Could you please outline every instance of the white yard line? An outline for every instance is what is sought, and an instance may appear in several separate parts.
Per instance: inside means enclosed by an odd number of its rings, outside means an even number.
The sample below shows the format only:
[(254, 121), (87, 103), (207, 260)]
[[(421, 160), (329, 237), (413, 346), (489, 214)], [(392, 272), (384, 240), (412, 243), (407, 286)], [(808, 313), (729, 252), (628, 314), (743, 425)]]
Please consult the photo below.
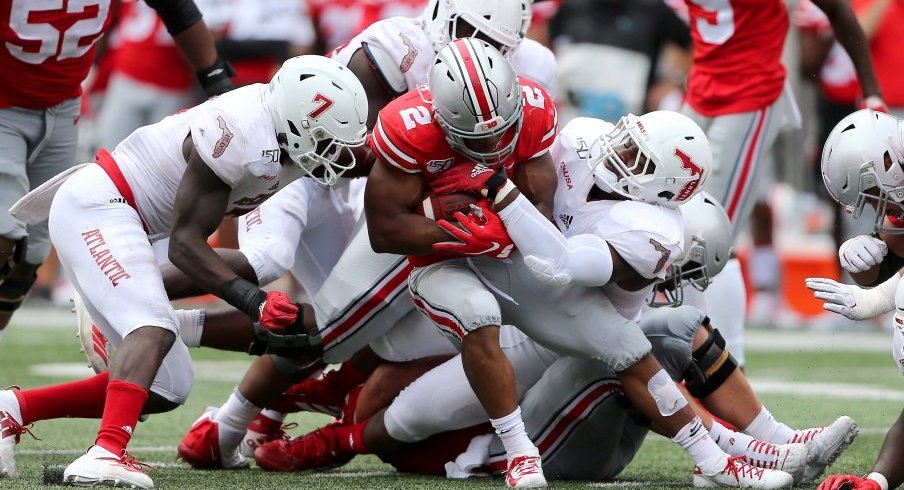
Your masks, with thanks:
[[(32, 449), (25, 448), (16, 450), (16, 455), (80, 455), (84, 453), (86, 449)], [(129, 451), (134, 454), (147, 453), (176, 453), (176, 446), (136, 446), (134, 447), (129, 447)]]

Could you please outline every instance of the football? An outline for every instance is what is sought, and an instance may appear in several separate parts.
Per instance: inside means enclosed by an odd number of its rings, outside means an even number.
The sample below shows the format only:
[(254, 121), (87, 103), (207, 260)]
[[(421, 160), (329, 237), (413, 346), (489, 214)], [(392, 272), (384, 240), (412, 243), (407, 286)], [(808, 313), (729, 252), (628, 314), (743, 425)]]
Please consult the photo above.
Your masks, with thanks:
[(479, 197), (471, 193), (457, 192), (455, 193), (445, 194), (439, 195), (428, 193), (422, 202), (419, 210), (422, 215), (432, 220), (437, 220), (444, 219), (448, 221), (454, 220), (453, 214), (460, 211), (466, 215), (470, 204), (475, 204), (480, 201)]

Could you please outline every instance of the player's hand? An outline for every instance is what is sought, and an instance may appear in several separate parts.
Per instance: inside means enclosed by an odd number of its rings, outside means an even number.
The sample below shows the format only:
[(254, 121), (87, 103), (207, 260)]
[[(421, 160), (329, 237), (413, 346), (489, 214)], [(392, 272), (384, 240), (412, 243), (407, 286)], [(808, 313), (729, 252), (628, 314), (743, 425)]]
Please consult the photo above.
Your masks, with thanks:
[(804, 283), (813, 293), (815, 298), (824, 301), (823, 308), (827, 310), (841, 315), (853, 320), (860, 320), (871, 319), (888, 311), (875, 311), (885, 309), (878, 303), (869, 297), (869, 290), (865, 290), (855, 285), (843, 284), (827, 278), (807, 278)]
[(462, 228), (460, 228), (445, 220), (441, 220), (436, 223), (459, 241), (435, 243), (432, 247), (436, 251), (457, 253), (463, 255), (476, 256), (485, 255), (500, 259), (508, 258), (514, 250), (514, 245), (503, 223), (496, 213), (488, 208), (488, 201), (483, 201), (477, 205), (471, 205), (471, 211), (466, 215), (458, 211), (454, 216)]
[(852, 475), (830, 475), (818, 486), (817, 490), (881, 490), (879, 483), (873, 480)]
[(268, 329), (275, 330), (280, 330), (284, 329), (295, 322), (298, 314), (298, 306), (292, 302), (290, 298), (284, 293), (280, 291), (271, 291), (267, 293), (265, 300), (259, 305), (259, 312), (258, 321), (260, 325)]
[(858, 108), (861, 109), (871, 109), (875, 111), (880, 112), (889, 113), (889, 110), (886, 104), (882, 98), (876, 95), (871, 95), (860, 101)]
[(492, 196), (503, 186), (508, 179), (505, 175), (504, 170), (491, 168), (485, 165), (478, 163), (474, 164), (459, 164), (444, 172), (431, 183), (431, 188), (435, 194), (447, 194), (457, 192), (472, 192), (480, 194), (485, 197)]
[(543, 283), (555, 286), (565, 286), (572, 282), (572, 276), (565, 272), (558, 272), (550, 261), (544, 258), (532, 255), (528, 255), (524, 257), (524, 264), (532, 273), (536, 277)]
[(868, 235), (859, 235), (844, 242), (839, 249), (840, 266), (850, 273), (855, 273), (864, 272), (881, 263), (888, 252), (888, 247), (882, 240)]

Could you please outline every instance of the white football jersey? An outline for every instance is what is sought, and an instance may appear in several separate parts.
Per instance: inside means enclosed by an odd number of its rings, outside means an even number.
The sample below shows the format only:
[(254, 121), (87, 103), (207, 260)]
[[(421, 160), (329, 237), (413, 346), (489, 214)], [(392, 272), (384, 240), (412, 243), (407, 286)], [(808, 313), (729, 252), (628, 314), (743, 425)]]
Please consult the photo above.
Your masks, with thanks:
[[(380, 75), (385, 86), (391, 87), (400, 95), (426, 82), (436, 54), (424, 28), (424, 21), (420, 18), (393, 17), (373, 23), (347, 43), (334, 50), (330, 56), (346, 66), (353, 55), (359, 48), (364, 49), (370, 61)], [(554, 55), (548, 48), (530, 39), (524, 39), (510, 58), (516, 73), (532, 80), (541, 85), (551, 96), (555, 97), (556, 68)], [(374, 48), (381, 49), (385, 56), (374, 52)]]
[(273, 123), (263, 100), (266, 84), (254, 84), (231, 91), (178, 114), (168, 117), (157, 123), (137, 129), (117, 146), (112, 154), (132, 190), (139, 213), (147, 226), (149, 234), (154, 240), (168, 235), (171, 227), (176, 194), (187, 165), (182, 152), (183, 141), (190, 133), (198, 154), (220, 179), (232, 188), (229, 198), (226, 217), (235, 217), (249, 212), (287, 184), (304, 175), (301, 169), (293, 165), (282, 166), (279, 162), (280, 152)]
[[(550, 150), (558, 172), (558, 184), (554, 204), (555, 221), (565, 236), (584, 234), (595, 234), (601, 237), (633, 268), (643, 277), (649, 279), (662, 279), (675, 259), (681, 255), (684, 245), (683, 220), (680, 210), (642, 202), (626, 200), (613, 200), (587, 201), (587, 196), (594, 183), (588, 160), (600, 150), (598, 146), (591, 143), (613, 128), (611, 124), (595, 119), (577, 118), (563, 128)], [(652, 284), (638, 291), (626, 291), (613, 282), (602, 287), (617, 310), (626, 318), (639, 320), (641, 309), (651, 292)]]

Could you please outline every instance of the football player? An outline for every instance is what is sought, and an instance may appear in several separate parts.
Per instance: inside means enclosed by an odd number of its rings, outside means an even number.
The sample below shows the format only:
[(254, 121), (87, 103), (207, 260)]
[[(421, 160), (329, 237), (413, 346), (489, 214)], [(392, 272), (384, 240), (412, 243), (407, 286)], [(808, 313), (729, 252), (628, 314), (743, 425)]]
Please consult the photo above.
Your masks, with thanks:
[[(690, 453), (702, 472), (696, 477), (711, 485), (791, 486), (792, 478), (787, 473), (756, 469), (725, 454), (710, 437), (699, 419), (693, 417), (682, 394), (650, 353), (650, 344), (632, 320), (639, 319), (642, 302), (683, 248), (681, 213), (673, 207), (691, 197), (705, 178), (710, 156), (705, 137), (692, 121), (675, 113), (654, 113), (639, 117), (629, 115), (615, 127), (598, 120), (580, 119), (571, 122), (557, 138), (552, 151), (559, 179), (555, 199), (555, 215), (565, 236), (522, 196), (510, 180), (479, 178), (487, 173), (450, 170), (448, 176), (457, 176), (451, 190), (460, 191), (494, 187), (498, 217), (486, 208), (482, 218), (458, 215), (464, 232), (442, 221), (438, 222), (463, 243), (442, 243), (433, 247), (447, 253), (472, 247), (478, 252), (504, 240), (497, 232), (501, 219), (526, 259), (515, 256), (510, 263), (486, 257), (447, 260), (414, 268), (408, 284), (416, 303), (433, 321), (462, 344), (461, 366), (477, 399), (490, 417), (494, 415), (469, 368), (467, 341), (482, 332), (492, 332), (498, 349), (498, 324), (504, 317), (543, 347), (562, 354), (603, 361), (617, 376), (635, 407)], [(509, 431), (501, 431), (493, 419), (509, 461), (506, 481), (511, 487), (521, 483), (518, 478), (540, 472), (539, 452), (524, 432), (523, 422), (516, 420)], [(414, 442), (432, 433), (393, 424), (400, 419), (388, 413), (345, 427), (337, 441), (345, 452), (367, 447), (372, 429), (385, 426), (394, 441)], [(505, 402), (516, 395), (515, 379), (505, 380), (505, 372), (497, 368), (484, 383), (500, 385), (493, 394)], [(456, 418), (467, 416), (467, 411), (453, 409), (442, 411), (456, 428)], [(306, 448), (284, 445), (289, 461)], [(392, 141), (395, 149), (412, 151), (397, 135)], [(525, 445), (510, 435), (516, 431), (528, 441)], [(375, 170), (367, 186), (378, 184)], [(537, 453), (518, 454), (526, 446)]]
[[(50, 242), (46, 223), (27, 224), (9, 214), (7, 209), (30, 190), (36, 188), (55, 175), (74, 165), (81, 103), (81, 85), (93, 62), (97, 42), (111, 23), (112, 0), (97, 0), (70, 5), (61, 1), (39, 3), (17, 0), (0, 5), (1, 32), (0, 71), (0, 202), (0, 336), (35, 281), (37, 269), (49, 254)], [(195, 70), (202, 86), (209, 97), (232, 89), (229, 65), (218, 59), (213, 40), (193, 0), (150, 0), (147, 4), (155, 9), (182, 52)]]
[(96, 162), (74, 167), (25, 196), (10, 211), (30, 224), (49, 218), (50, 234), (64, 270), (101, 332), (119, 348), (109, 371), (81, 381), (30, 390), (0, 391), (0, 475), (16, 476), (14, 448), (25, 428), (36, 421), (64, 417), (102, 418), (95, 445), (65, 469), (64, 481), (78, 485), (108, 485), (153, 488), (153, 483), (125, 449), (140, 415), (171, 410), (184, 402), (192, 385), (191, 357), (178, 336), (179, 320), (165, 293), (151, 242), (170, 236), (169, 259), (207, 292), (214, 293), (268, 329), (292, 329), (299, 310), (282, 291), (263, 292), (258, 286), (237, 276), (205, 241), (225, 217), (244, 215), (293, 180), (306, 177), (328, 186), (350, 167), (334, 165), (339, 156), (364, 143), (367, 104), (363, 87), (347, 67), (323, 57), (305, 56), (287, 60), (268, 85), (252, 84), (135, 131), (111, 152), (100, 150)]
[[(843, 118), (828, 136), (822, 155), (822, 175), (830, 195), (858, 219), (866, 206), (874, 207), (876, 214), (873, 233), (852, 238), (844, 243), (839, 251), (840, 264), (860, 286), (843, 284), (827, 278), (809, 278), (807, 284), (817, 298), (825, 301), (823, 308), (855, 320), (869, 319), (893, 311), (894, 336), (892, 353), (897, 366), (904, 374), (904, 288), (901, 284), (904, 249), (900, 240), (904, 225), (904, 131), (900, 120), (886, 113), (863, 109)], [(831, 475), (820, 485), (819, 490), (855, 489), (860, 490), (886, 490), (904, 484), (904, 411), (888, 432), (872, 471), (864, 477), (853, 475)]]
[[(317, 195), (297, 182), (239, 222), (240, 251), (221, 251), (239, 274), (264, 285), (290, 270), (313, 298), (313, 315), (322, 331), (326, 362), (344, 362), (361, 349), (363, 362), (347, 363), (341, 372), (333, 372), (332, 379), (340, 380), (339, 399), (353, 386), (362, 383), (371, 369), (383, 360), (404, 361), (431, 354), (452, 352), (450, 345), (436, 335), (432, 328), (421, 328), (425, 322), (403, 290), (410, 267), (403, 255), (376, 254), (370, 246), (365, 223), (348, 238), (348, 203), (334, 224), (329, 217), (336, 214), (326, 203), (312, 204)], [(507, 53), (516, 72), (536, 81), (545, 89), (554, 90), (555, 62), (551, 52), (532, 40), (523, 39), (530, 20), (530, 5), (526, 0), (468, 0), (432, 1), (421, 18), (393, 18), (378, 22), (332, 53), (332, 57), (347, 65), (363, 82), (371, 107), (369, 127), (373, 127), (377, 112), (393, 98), (426, 82), (436, 51), (458, 37), (476, 36)], [(278, 357), (265, 356), (257, 361), (239, 387), (212, 419), (219, 427), (217, 440), (210, 440), (212, 431), (191, 431), (183, 443), (197, 448), (194, 455), (233, 454), (250, 422), (253, 430), (243, 449), (252, 449), (258, 442), (280, 437), (281, 414), (271, 411), (260, 417), (258, 412), (289, 386), (310, 373)], [(238, 325), (220, 315), (196, 316), (181, 330), (187, 344), (246, 350), (255, 337), (246, 319), (238, 318)], [(171, 299), (199, 292), (179, 274), (163, 273)], [(393, 338), (406, 344), (403, 349), (392, 346), (391, 341), (377, 340), (376, 353), (367, 346), (392, 328), (398, 329)], [(195, 460), (185, 454), (181, 456), (195, 466), (212, 467), (223, 466), (223, 461)], [(93, 335), (82, 335), (88, 354), (94, 351)], [(217, 452), (201, 448), (218, 444)], [(350, 198), (352, 209), (358, 203)]]
[[(799, 126), (800, 112), (785, 80), (786, 71), (781, 62), (782, 49), (789, 25), (787, 7), (781, 0), (742, 0), (722, 1), (686, 0), (693, 44), (693, 61), (687, 82), (687, 94), (682, 112), (696, 121), (706, 132), (713, 150), (713, 172), (705, 189), (721, 201), (737, 230), (744, 224), (762, 193), (754, 184), (763, 181), (761, 168), (781, 129), (790, 126)], [(690, 301), (708, 313), (720, 327), (731, 350), (744, 366), (743, 332), (746, 306), (746, 293), (739, 263), (734, 259), (703, 297)], [(816, 0), (815, 4), (825, 12), (839, 41), (853, 60), (862, 89), (864, 104), (869, 107), (884, 107), (870, 57), (868, 43), (848, 2), (844, 0)], [(772, 244), (771, 225), (754, 222), (755, 247), (751, 257), (751, 280), (759, 295), (758, 301), (768, 297), (779, 285), (778, 258)], [(758, 206), (755, 216), (769, 217), (768, 206)]]

